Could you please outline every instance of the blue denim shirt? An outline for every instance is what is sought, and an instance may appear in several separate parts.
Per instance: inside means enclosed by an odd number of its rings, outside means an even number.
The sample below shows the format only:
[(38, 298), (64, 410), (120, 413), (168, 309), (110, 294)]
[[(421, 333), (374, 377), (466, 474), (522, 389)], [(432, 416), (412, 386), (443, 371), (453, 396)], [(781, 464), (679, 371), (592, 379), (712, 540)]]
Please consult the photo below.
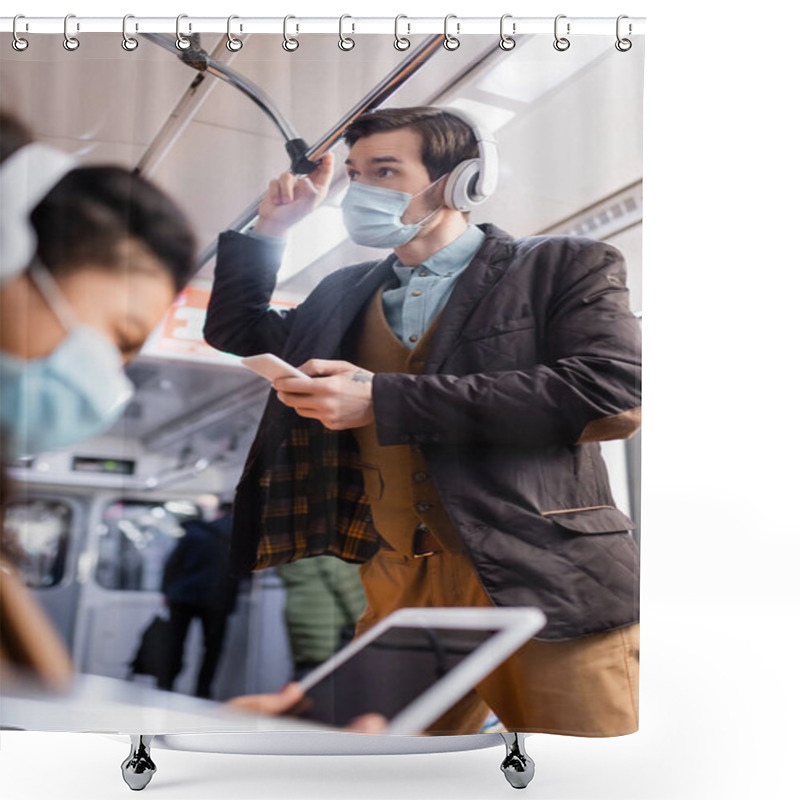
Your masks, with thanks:
[[(405, 266), (394, 256), (393, 270), (400, 283), (399, 287), (386, 289), (383, 294), (384, 311), (388, 323), (400, 341), (410, 348), (424, 335), (431, 323), (444, 307), (452, 292), (458, 278), (474, 257), (483, 242), (485, 234), (474, 225), (470, 225), (459, 237), (427, 258), (422, 264), (415, 266)], [(252, 233), (249, 234), (273, 243), (276, 263), (280, 261), (285, 243), (285, 239)]]
[(469, 225), (464, 233), (456, 239), (430, 256), (418, 266), (404, 266), (395, 258), (393, 269), (400, 283), (399, 287), (386, 289), (383, 294), (384, 310), (388, 323), (397, 336), (406, 346), (411, 347), (421, 338), (448, 300), (460, 275), (476, 254), (484, 239), (484, 234), (477, 226)]

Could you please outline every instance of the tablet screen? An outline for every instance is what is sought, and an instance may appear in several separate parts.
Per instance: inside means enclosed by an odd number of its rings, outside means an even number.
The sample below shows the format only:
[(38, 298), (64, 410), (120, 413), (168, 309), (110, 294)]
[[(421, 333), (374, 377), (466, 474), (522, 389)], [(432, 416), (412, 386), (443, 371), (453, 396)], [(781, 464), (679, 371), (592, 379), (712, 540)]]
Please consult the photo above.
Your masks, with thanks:
[(378, 713), (390, 720), (451, 670), (478, 647), (495, 634), (497, 630), (457, 630), (441, 628), (393, 627), (386, 631), (347, 661), (307, 690), (304, 708), (294, 713), (303, 718), (339, 727), (345, 726), (356, 717), (368, 713)]

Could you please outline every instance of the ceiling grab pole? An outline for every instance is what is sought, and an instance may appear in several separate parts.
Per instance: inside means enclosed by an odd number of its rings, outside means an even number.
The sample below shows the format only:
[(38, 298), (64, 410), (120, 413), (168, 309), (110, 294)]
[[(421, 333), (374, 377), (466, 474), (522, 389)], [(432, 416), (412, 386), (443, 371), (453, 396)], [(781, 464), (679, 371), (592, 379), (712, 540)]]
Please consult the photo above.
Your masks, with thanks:
[[(189, 47), (176, 53), (175, 43), (167, 34), (141, 33), (142, 37), (176, 55), (186, 65), (203, 73), (209, 73), (228, 83), (251, 99), (274, 123), (286, 142), (285, 146), (291, 162), (290, 170), (296, 174), (305, 175), (314, 170), (324, 154), (339, 141), (347, 127), (360, 116), (378, 107), (422, 67), (437, 52), (445, 38), (444, 34), (435, 34), (428, 37), (393, 69), (366, 95), (343, 116), (336, 124), (313, 145), (309, 146), (299, 135), (295, 128), (265, 93), (251, 81), (230, 68), (212, 59), (199, 45), (199, 35), (194, 34), (187, 38), (191, 43)], [(241, 230), (255, 217), (262, 198), (258, 197), (227, 228)], [(197, 263), (198, 269), (216, 255), (216, 242), (201, 253)]]
[(167, 35), (152, 33), (140, 33), (141, 37), (162, 47), (178, 57), (183, 63), (199, 72), (211, 74), (229, 84), (240, 91), (252, 101), (270, 118), (286, 141), (287, 151), (291, 154), (301, 148), (304, 153), (309, 147), (303, 142), (295, 128), (263, 90), (251, 81), (236, 71), (212, 58), (207, 52), (200, 47), (198, 34), (193, 34), (186, 38), (192, 43), (188, 48), (181, 50), (176, 49), (174, 40)]
[(349, 125), (362, 115), (378, 107), (411, 77), (437, 52), (445, 38), (444, 34), (437, 34), (429, 37), (389, 73), (363, 98), (354, 106), (317, 142), (303, 154), (309, 163), (318, 163), (324, 154), (335, 145)]
[(291, 171), (297, 174), (307, 174), (315, 169), (323, 155), (336, 144), (349, 124), (363, 114), (379, 106), (412, 76), (434, 55), (444, 38), (444, 33), (430, 36), (389, 73), (363, 98), (344, 115), (320, 140), (310, 147), (300, 136), (292, 124), (266, 94), (254, 83), (226, 65), (220, 63), (209, 56), (199, 45), (199, 37), (196, 33), (186, 38), (192, 43), (185, 49), (176, 51), (174, 40), (164, 34), (144, 33), (140, 35), (174, 54), (186, 65), (200, 72), (211, 74), (228, 83), (251, 99), (274, 123), (286, 142), (286, 149), (291, 161)]
[[(188, 126), (194, 119), (209, 96), (221, 83), (205, 72), (198, 72), (172, 110), (139, 159), (134, 169), (135, 173), (145, 176), (153, 175), (172, 150)], [(226, 47), (227, 38), (223, 36), (211, 52), (211, 58), (221, 63), (227, 63), (235, 57), (235, 53)], [(249, 33), (242, 38), (248, 38)]]

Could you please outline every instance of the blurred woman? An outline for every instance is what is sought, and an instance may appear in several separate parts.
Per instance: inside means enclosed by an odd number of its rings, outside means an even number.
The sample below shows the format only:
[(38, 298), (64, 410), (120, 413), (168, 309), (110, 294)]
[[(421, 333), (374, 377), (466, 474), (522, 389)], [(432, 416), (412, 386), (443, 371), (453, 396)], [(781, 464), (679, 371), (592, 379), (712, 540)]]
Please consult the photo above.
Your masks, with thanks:
[[(134, 390), (123, 368), (137, 353), (192, 275), (195, 255), (195, 240), (184, 214), (162, 191), (140, 176), (117, 166), (77, 167), (67, 155), (34, 142), (28, 130), (10, 115), (0, 111), (0, 449), (3, 464), (15, 458), (69, 445), (103, 432), (117, 419)], [(19, 676), (32, 677), (52, 688), (67, 688), (74, 672), (69, 654), (13, 565), (22, 556), (15, 542), (9, 541), (0, 516), (0, 683), (6, 686)], [(297, 684), (289, 684), (278, 694), (237, 697), (228, 703), (241, 711), (263, 714), (285, 713), (304, 696)], [(386, 722), (380, 717), (368, 715), (352, 722), (352, 730), (380, 733)], [(8, 484), (1, 469), (0, 510), (6, 505)]]
[[(0, 231), (0, 449), (4, 465), (18, 457), (69, 445), (105, 431), (117, 418), (134, 390), (123, 368), (133, 358), (191, 276), (194, 264), (195, 240), (185, 216), (165, 194), (145, 179), (117, 166), (75, 167), (67, 155), (32, 141), (30, 133), (10, 115), (0, 112)], [(4, 679), (12, 665), (26, 668), (50, 685), (64, 685), (71, 673), (70, 658), (13, 567), (17, 549), (4, 532), (0, 557), (2, 600), (0, 659)], [(0, 500), (7, 501), (7, 482), (4, 478)]]
[[(191, 276), (194, 258), (194, 238), (182, 211), (154, 185), (118, 166), (79, 167), (67, 171), (28, 214), (34, 251), (9, 256), (18, 262), (30, 257), (17, 274), (6, 256), (7, 242), (2, 245), (4, 281), (0, 290), (0, 390), (3, 455), (7, 459), (67, 445), (98, 434), (113, 424), (133, 390), (122, 368), (135, 355)], [(25, 142), (25, 131), (6, 117), (0, 119), (0, 181), (7, 170), (34, 174), (26, 182), (35, 184), (40, 155), (50, 148)], [(2, 217), (16, 216), (3, 191)], [(16, 197), (17, 206), (25, 210), (25, 197)], [(4, 224), (4, 237), (13, 235)], [(35, 147), (34, 157), (24, 160)]]

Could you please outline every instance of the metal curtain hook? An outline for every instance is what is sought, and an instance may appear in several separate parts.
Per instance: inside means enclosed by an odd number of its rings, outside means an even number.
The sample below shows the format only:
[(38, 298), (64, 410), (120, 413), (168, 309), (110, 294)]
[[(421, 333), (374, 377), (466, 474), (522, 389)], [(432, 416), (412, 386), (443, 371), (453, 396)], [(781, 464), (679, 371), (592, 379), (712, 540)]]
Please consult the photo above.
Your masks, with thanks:
[[(66, 14), (64, 21), (64, 39), (63, 46), (66, 50), (71, 51), (77, 50), (80, 44), (78, 39), (69, 35), (68, 30), (68, 26), (69, 20), (75, 18), (76, 14)], [(79, 25), (75, 28), (79, 31)]]
[[(560, 14), (555, 17), (554, 24), (554, 36), (555, 40), (553, 44), (555, 49), (561, 52), (566, 51), (570, 46), (570, 41), (565, 37), (560, 37), (558, 29), (559, 24), (559, 20), (568, 18), (564, 14)], [(568, 36), (570, 33), (570, 23), (567, 21), (566, 30)]]
[(191, 45), (191, 41), (187, 38), (183, 36), (180, 30), (181, 19), (188, 18), (188, 14), (179, 14), (176, 19), (176, 47), (180, 50), (187, 50)]
[[(353, 19), (349, 14), (345, 14), (340, 17), (339, 24), (339, 40), (338, 45), (341, 50), (345, 51), (349, 51), (353, 49), (355, 45), (354, 39), (350, 37), (345, 37), (343, 33), (343, 24), (345, 19)], [(352, 31), (356, 30), (355, 29), (354, 23), (351, 23)]]
[[(630, 39), (620, 37), (621, 24), (621, 20), (630, 18), (626, 15), (620, 15), (616, 21), (616, 39), (615, 46), (618, 51), (622, 52), (626, 52), (631, 49), (632, 43)], [(632, 27), (631, 23), (628, 23), (628, 35), (632, 34)]]
[(233, 19), (239, 19), (239, 17), (235, 15), (231, 15), (228, 19), (227, 26), (227, 39), (226, 46), (229, 51), (234, 52), (238, 52), (243, 46), (242, 40), (233, 36), (231, 32), (231, 24)]
[[(287, 15), (284, 19), (283, 30), (283, 34), (284, 40), (282, 44), (283, 48), (288, 52), (292, 52), (298, 49), (299, 45), (299, 40), (288, 36), (287, 29), (287, 24), (290, 19), (295, 19), (297, 18), (291, 15)], [(295, 27), (298, 32), (299, 30), (299, 25)]]
[(135, 18), (133, 14), (126, 14), (123, 19), (122, 28), (122, 40), (121, 44), (122, 48), (129, 52), (134, 50), (138, 47), (139, 43), (137, 39), (128, 35), (127, 30), (127, 20)]
[[(448, 28), (449, 20), (454, 18), (457, 19), (457, 15), (453, 14), (449, 14), (445, 17), (444, 24), (444, 34), (445, 38), (442, 43), (444, 48), (450, 51), (457, 50), (460, 46), (460, 41), (457, 37), (449, 35)], [(456, 22), (456, 33), (460, 33), (460, 23)]]
[(12, 46), (16, 51), (21, 52), (27, 49), (29, 41), (19, 36), (17, 32), (17, 20), (27, 18), (23, 15), (19, 14), (14, 17), (12, 25), (12, 31), (13, 37), (12, 42)]
[[(402, 14), (395, 17), (395, 35), (394, 48), (400, 51), (405, 51), (410, 47), (411, 43), (409, 39), (405, 37), (401, 37), (399, 34), (399, 19), (407, 19), (407, 16)], [(410, 23), (407, 23), (408, 32), (410, 35)]]
[[(506, 19), (512, 18), (512, 14), (504, 14), (500, 20), (500, 37), (499, 48), (505, 51), (510, 51), (515, 47), (516, 43), (515, 39), (504, 33), (504, 25)], [(516, 33), (516, 24), (512, 22), (512, 32)]]

